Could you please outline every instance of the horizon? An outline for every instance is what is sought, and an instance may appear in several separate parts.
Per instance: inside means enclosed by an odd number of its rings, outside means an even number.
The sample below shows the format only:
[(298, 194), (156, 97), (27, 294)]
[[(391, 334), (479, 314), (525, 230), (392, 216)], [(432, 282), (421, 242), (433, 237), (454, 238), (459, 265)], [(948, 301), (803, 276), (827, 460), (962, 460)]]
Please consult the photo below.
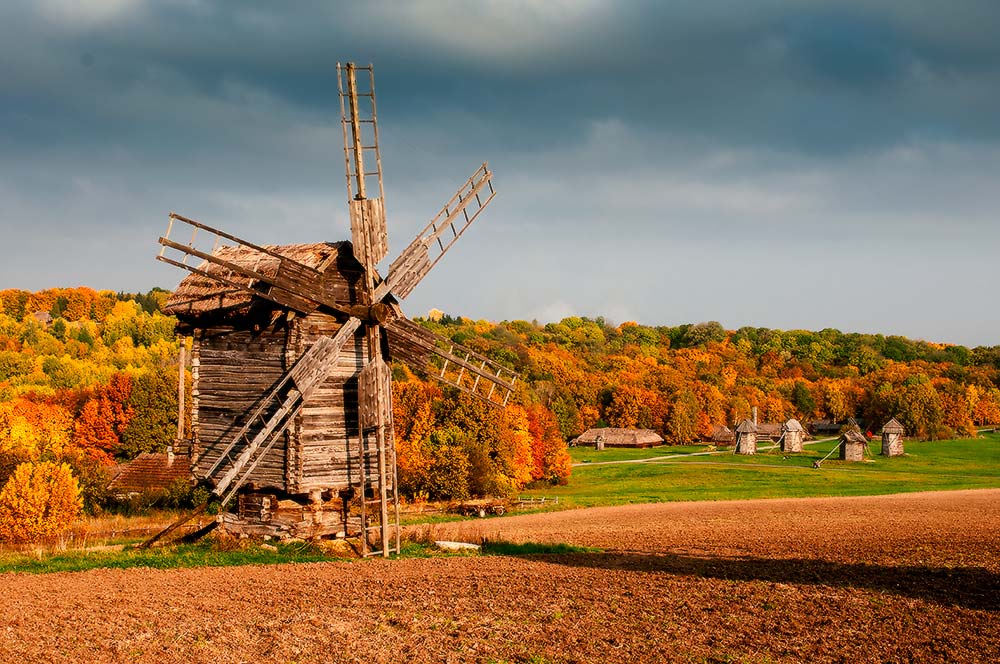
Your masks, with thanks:
[(598, 310), (608, 319), (673, 326), (698, 321), (786, 330), (838, 329), (975, 347), (1000, 345), (1000, 314), (989, 294), (999, 280), (1000, 116), (1000, 47), (991, 28), (1000, 22), (1000, 5), (985, 0), (919, 8), (904, 2), (821, 1), (804, 7), (789, 0), (666, 7), (654, 2), (506, 3), (371, 4), (342, 11), (326, 3), (306, 2), (298, 13), (260, 2), (196, 4), (45, 0), (0, 6), (0, 107), (0, 287), (38, 290), (76, 282), (141, 290), (179, 283), (182, 273), (153, 261), (171, 209), (261, 245), (349, 238), (335, 65), (340, 60), (375, 64), (390, 249), (383, 270), (478, 164), (489, 160), (499, 196), (458, 245), (402, 305), (407, 311), (465, 311), (472, 319), (553, 321)]

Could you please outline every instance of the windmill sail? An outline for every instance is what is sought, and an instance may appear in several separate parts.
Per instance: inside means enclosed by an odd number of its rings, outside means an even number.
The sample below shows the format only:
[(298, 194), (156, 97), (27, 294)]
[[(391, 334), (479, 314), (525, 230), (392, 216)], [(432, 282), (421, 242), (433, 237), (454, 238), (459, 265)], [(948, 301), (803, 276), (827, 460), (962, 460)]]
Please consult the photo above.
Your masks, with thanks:
[(515, 388), (517, 375), (514, 371), (467, 348), (435, 334), (408, 319), (400, 318), (391, 321), (386, 327), (394, 359), (401, 360), (412, 367), (464, 392), (497, 406), (505, 406)]

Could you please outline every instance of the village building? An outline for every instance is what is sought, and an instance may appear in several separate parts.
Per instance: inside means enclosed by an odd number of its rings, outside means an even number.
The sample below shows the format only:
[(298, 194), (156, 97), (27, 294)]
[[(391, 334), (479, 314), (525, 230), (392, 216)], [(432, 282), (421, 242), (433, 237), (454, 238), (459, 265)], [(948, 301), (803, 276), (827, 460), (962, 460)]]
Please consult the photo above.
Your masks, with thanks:
[(724, 425), (714, 425), (708, 442), (718, 445), (725, 445), (732, 444), (735, 440), (735, 433), (728, 427)]
[(652, 430), (644, 429), (609, 428), (594, 428), (583, 433), (572, 442), (577, 445), (585, 445), (594, 446), (596, 450), (606, 447), (635, 448), (647, 448), (662, 445), (664, 441), (662, 437)]
[(803, 427), (799, 421), (795, 419), (790, 419), (782, 425), (781, 446), (781, 452), (794, 453), (803, 451), (803, 444), (805, 436), (805, 432)]
[(889, 457), (903, 455), (904, 449), (903, 436), (905, 433), (903, 426), (894, 418), (893, 418), (883, 426), (882, 433), (882, 442), (881, 455)]
[(846, 461), (858, 462), (863, 461), (865, 453), (867, 449), (868, 441), (864, 434), (858, 428), (851, 428), (844, 432), (840, 438), (840, 459)]
[(735, 432), (735, 445), (734, 454), (754, 455), (757, 451), (757, 425), (750, 419), (745, 419), (737, 425)]
[(109, 492), (118, 499), (126, 499), (145, 494), (164, 493), (179, 481), (192, 482), (189, 462), (185, 456), (175, 454), (171, 451), (166, 453), (143, 453), (130, 462), (122, 465), (108, 485)]

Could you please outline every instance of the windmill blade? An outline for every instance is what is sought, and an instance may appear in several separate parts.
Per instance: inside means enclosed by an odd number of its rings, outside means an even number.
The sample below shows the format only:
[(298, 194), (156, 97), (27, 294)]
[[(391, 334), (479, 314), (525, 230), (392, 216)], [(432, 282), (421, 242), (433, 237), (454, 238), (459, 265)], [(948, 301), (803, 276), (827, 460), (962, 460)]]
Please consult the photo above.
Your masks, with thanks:
[(518, 375), (513, 371), (467, 348), (438, 335), (403, 317), (392, 320), (385, 326), (393, 359), (399, 359), (419, 371), (425, 371), (438, 380), (496, 406), (505, 406), (513, 392)]
[[(311, 312), (321, 306), (350, 315), (358, 313), (336, 302), (322, 290), (322, 272), (281, 254), (172, 212), (166, 234), (158, 239), (161, 249), (156, 259), (223, 284), (231, 288), (270, 300), (280, 305), (305, 313)], [(237, 249), (250, 258), (254, 267), (228, 260), (221, 255), (235, 248), (224, 244), (224, 240), (235, 243)], [(177, 231), (177, 225), (191, 227), (190, 241), (185, 245), (170, 238)], [(195, 265), (187, 262), (191, 257), (198, 258), (204, 262)]]
[(453, 245), (495, 196), (492, 180), (492, 173), (484, 162), (391, 265), (387, 278), (375, 290), (375, 301), (380, 301), (390, 292), (398, 298), (405, 298)]
[[(337, 67), (344, 149), (345, 169), (354, 254), (367, 271), (371, 272), (377, 263), (384, 258), (388, 250), (382, 174), (378, 135), (373, 66), (359, 67), (350, 62), (343, 66), (338, 63)], [(377, 183), (377, 193), (369, 184), (369, 178), (374, 178)], [(358, 75), (360, 71), (363, 84), (359, 91)], [(374, 170), (366, 170), (366, 161), (369, 169), (374, 161)]]

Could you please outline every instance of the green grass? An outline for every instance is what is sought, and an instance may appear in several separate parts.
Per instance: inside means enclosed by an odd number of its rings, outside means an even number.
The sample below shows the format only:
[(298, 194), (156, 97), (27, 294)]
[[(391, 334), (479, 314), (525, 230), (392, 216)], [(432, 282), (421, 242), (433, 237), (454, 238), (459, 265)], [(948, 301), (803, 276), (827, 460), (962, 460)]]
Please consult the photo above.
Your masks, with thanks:
[(272, 564), (298, 562), (314, 562), (335, 559), (330, 553), (312, 545), (301, 543), (277, 543), (273, 549), (251, 543), (232, 550), (220, 548), (211, 541), (192, 544), (186, 544), (142, 550), (130, 549), (107, 551), (72, 550), (61, 553), (35, 555), (28, 553), (7, 553), (0, 556), (0, 573), (11, 572), (43, 573), (80, 571), (97, 568), (110, 568), (123, 569), (141, 567), (158, 569)]
[[(982, 438), (928, 442), (906, 441), (906, 456), (890, 458), (878, 456), (881, 443), (877, 440), (870, 445), (871, 463), (852, 463), (836, 460), (836, 452), (817, 469), (810, 467), (838, 444), (832, 441), (808, 445), (804, 453), (791, 455), (769, 450), (754, 456), (733, 455), (727, 452), (711, 455), (689, 456), (697, 448), (679, 448), (686, 456), (673, 459), (633, 464), (583, 465), (574, 467), (569, 485), (524, 492), (528, 495), (559, 497), (559, 508), (653, 502), (794, 497), (871, 495), (920, 491), (1000, 487), (1000, 434), (986, 434)], [(592, 461), (642, 459), (673, 453), (679, 449), (667, 447), (648, 450), (584, 450)]]
[(706, 451), (707, 446), (700, 445), (698, 446), (661, 446), (650, 448), (635, 449), (629, 448), (606, 448), (598, 452), (591, 446), (585, 447), (581, 446), (569, 448), (569, 453), (573, 463), (588, 463), (644, 459)]

